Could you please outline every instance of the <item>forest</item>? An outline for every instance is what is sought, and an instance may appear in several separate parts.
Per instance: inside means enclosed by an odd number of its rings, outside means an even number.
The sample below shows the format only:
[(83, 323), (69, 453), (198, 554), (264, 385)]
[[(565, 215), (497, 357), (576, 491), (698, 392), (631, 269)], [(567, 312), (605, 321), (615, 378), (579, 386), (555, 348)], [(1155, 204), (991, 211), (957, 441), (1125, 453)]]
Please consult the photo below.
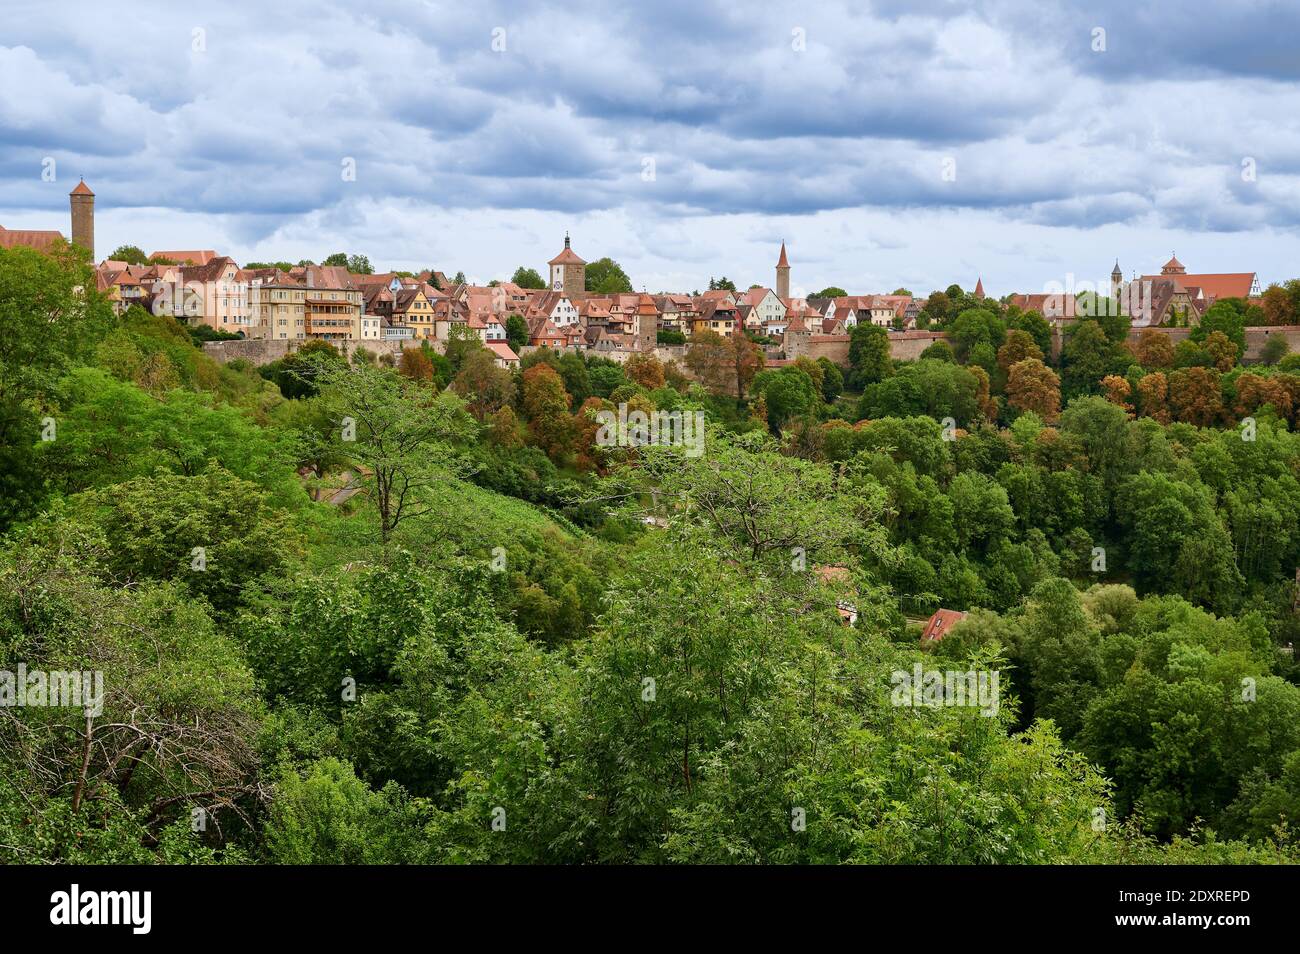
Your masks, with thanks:
[[(279, 864), (641, 863), (1152, 864), (1290, 863), (1300, 858), (1300, 671), (1294, 663), (1300, 554), (1300, 359), (1279, 348), (1243, 367), (1245, 304), (1218, 302), (1181, 345), (1153, 331), (1131, 343), (1125, 318), (1078, 321), (1055, 359), (1045, 319), (950, 289), (929, 319), (950, 336), (913, 363), (891, 361), (885, 328), (855, 327), (847, 369), (822, 359), (765, 367), (760, 341), (697, 334), (681, 368), (642, 354), (621, 364), (596, 356), (538, 350), (508, 371), (472, 336), (406, 351), (397, 363), (315, 342), (270, 366), (213, 362), (189, 328), (135, 306), (118, 316), (74, 254), (0, 251), (0, 672), (102, 672), (102, 705), (82, 708), (0, 700), (0, 858), (10, 863)], [(667, 445), (609, 446), (598, 439), (597, 412), (617, 408), (705, 414), (704, 453)], [(890, 680), (916, 668), (1000, 674), (998, 706), (896, 705)], [(941, 641), (923, 645), (919, 622), (940, 608), (968, 613)]]

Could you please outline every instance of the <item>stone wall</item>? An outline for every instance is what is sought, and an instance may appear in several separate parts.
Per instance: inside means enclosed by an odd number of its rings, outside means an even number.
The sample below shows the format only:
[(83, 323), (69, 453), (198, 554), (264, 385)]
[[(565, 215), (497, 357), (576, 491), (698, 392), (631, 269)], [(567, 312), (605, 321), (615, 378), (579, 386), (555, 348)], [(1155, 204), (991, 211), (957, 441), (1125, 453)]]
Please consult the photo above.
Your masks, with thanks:
[[(1263, 347), (1270, 337), (1282, 337), (1287, 341), (1291, 352), (1300, 351), (1300, 326), (1252, 326), (1244, 329), (1245, 345), (1245, 353), (1239, 357), (1243, 364), (1258, 361)], [(1185, 327), (1155, 327), (1154, 330), (1167, 336), (1175, 347), (1181, 342), (1190, 338), (1193, 329)], [(1053, 329), (1053, 355), (1059, 358), (1061, 333), (1059, 329)], [(1136, 344), (1145, 328), (1134, 328), (1129, 331), (1128, 338), (1129, 344)]]
[(848, 368), (848, 362), (850, 335), (821, 335), (813, 334), (807, 338), (805, 347), (802, 353), (814, 361), (822, 357), (826, 358), (837, 365)]
[(1300, 326), (1258, 326), (1245, 328), (1245, 342), (1246, 348), (1244, 360), (1248, 362), (1258, 360), (1263, 347), (1270, 337), (1282, 337), (1288, 342), (1290, 352), (1300, 352)]
[(942, 332), (918, 331), (907, 331), (903, 332), (890, 332), (889, 337), (891, 358), (898, 360), (918, 360), (927, 347), (940, 340), (947, 340), (948, 336)]
[[(274, 339), (233, 339), (229, 340), (205, 342), (202, 349), (208, 356), (221, 363), (242, 359), (257, 367), (272, 363), (299, 349), (308, 342), (304, 340)], [(419, 346), (416, 342), (385, 341), (344, 341), (329, 341), (340, 353), (349, 358), (358, 350), (363, 348), (376, 355), (391, 354), (395, 360), (400, 356), (404, 343)], [(433, 343), (437, 349), (439, 343)]]

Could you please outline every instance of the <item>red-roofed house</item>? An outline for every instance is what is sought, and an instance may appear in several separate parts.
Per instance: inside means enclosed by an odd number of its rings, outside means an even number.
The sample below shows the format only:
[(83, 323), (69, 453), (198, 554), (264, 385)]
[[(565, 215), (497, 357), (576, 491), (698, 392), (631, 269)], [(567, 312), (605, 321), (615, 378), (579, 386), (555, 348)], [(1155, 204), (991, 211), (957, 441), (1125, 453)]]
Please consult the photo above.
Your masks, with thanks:
[(485, 342), (485, 347), (493, 353), (497, 366), (502, 368), (511, 369), (519, 366), (519, 358), (506, 341), (502, 340), (494, 340)]
[(944, 609), (939, 609), (928, 620), (923, 630), (921, 640), (922, 644), (938, 642), (945, 636), (952, 627), (966, 618), (968, 614), (964, 612)]
[(161, 250), (153, 252), (150, 256), (151, 259), (159, 257), (166, 259), (181, 265), (206, 266), (214, 259), (218, 257), (216, 252), (212, 250)]

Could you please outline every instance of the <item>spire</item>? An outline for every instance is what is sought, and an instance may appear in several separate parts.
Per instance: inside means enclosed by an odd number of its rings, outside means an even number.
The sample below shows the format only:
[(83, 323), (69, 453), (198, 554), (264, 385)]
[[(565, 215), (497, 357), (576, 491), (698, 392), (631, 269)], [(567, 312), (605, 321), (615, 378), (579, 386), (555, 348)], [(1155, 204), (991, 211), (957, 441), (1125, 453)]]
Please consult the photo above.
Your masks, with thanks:
[(564, 245), (565, 249), (570, 249), (570, 238), (569, 233), (566, 229), (565, 236)]
[(83, 176), (80, 182), (72, 191), (70, 195), (88, 195), (93, 196), (94, 194), (84, 182), (84, 178)]
[(789, 264), (784, 241), (782, 241), (779, 259), (776, 268), (790, 268)]
[(984, 298), (985, 294), (982, 282), (982, 277), (979, 277), (973, 294), (975, 298), (980, 299)]

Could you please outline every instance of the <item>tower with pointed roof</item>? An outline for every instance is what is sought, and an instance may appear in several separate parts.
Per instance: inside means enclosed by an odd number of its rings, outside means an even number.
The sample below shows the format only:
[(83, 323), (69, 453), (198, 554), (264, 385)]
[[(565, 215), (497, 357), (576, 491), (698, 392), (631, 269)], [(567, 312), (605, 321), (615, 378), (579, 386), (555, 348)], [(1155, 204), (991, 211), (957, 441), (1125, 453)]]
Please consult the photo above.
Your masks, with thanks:
[(780, 253), (776, 268), (776, 296), (786, 302), (790, 296), (790, 269), (784, 240), (781, 245)]
[(982, 283), (982, 277), (977, 277), (977, 285), (976, 285), (973, 293), (973, 297), (978, 300), (982, 300), (985, 296), (985, 292)]
[(1110, 277), (1111, 277), (1110, 299), (1114, 302), (1119, 302), (1123, 285), (1122, 271), (1116, 258), (1115, 265)]
[(1175, 253), (1168, 262), (1162, 268), (1161, 275), (1182, 275), (1187, 273), (1185, 267), (1176, 257)]
[(72, 243), (86, 251), (91, 261), (94, 262), (94, 194), (82, 179), (70, 194), (71, 230)]
[(549, 286), (552, 290), (559, 291), (572, 300), (585, 292), (585, 262), (571, 250), (569, 235), (566, 231), (563, 251), (549, 262), (550, 276)]

